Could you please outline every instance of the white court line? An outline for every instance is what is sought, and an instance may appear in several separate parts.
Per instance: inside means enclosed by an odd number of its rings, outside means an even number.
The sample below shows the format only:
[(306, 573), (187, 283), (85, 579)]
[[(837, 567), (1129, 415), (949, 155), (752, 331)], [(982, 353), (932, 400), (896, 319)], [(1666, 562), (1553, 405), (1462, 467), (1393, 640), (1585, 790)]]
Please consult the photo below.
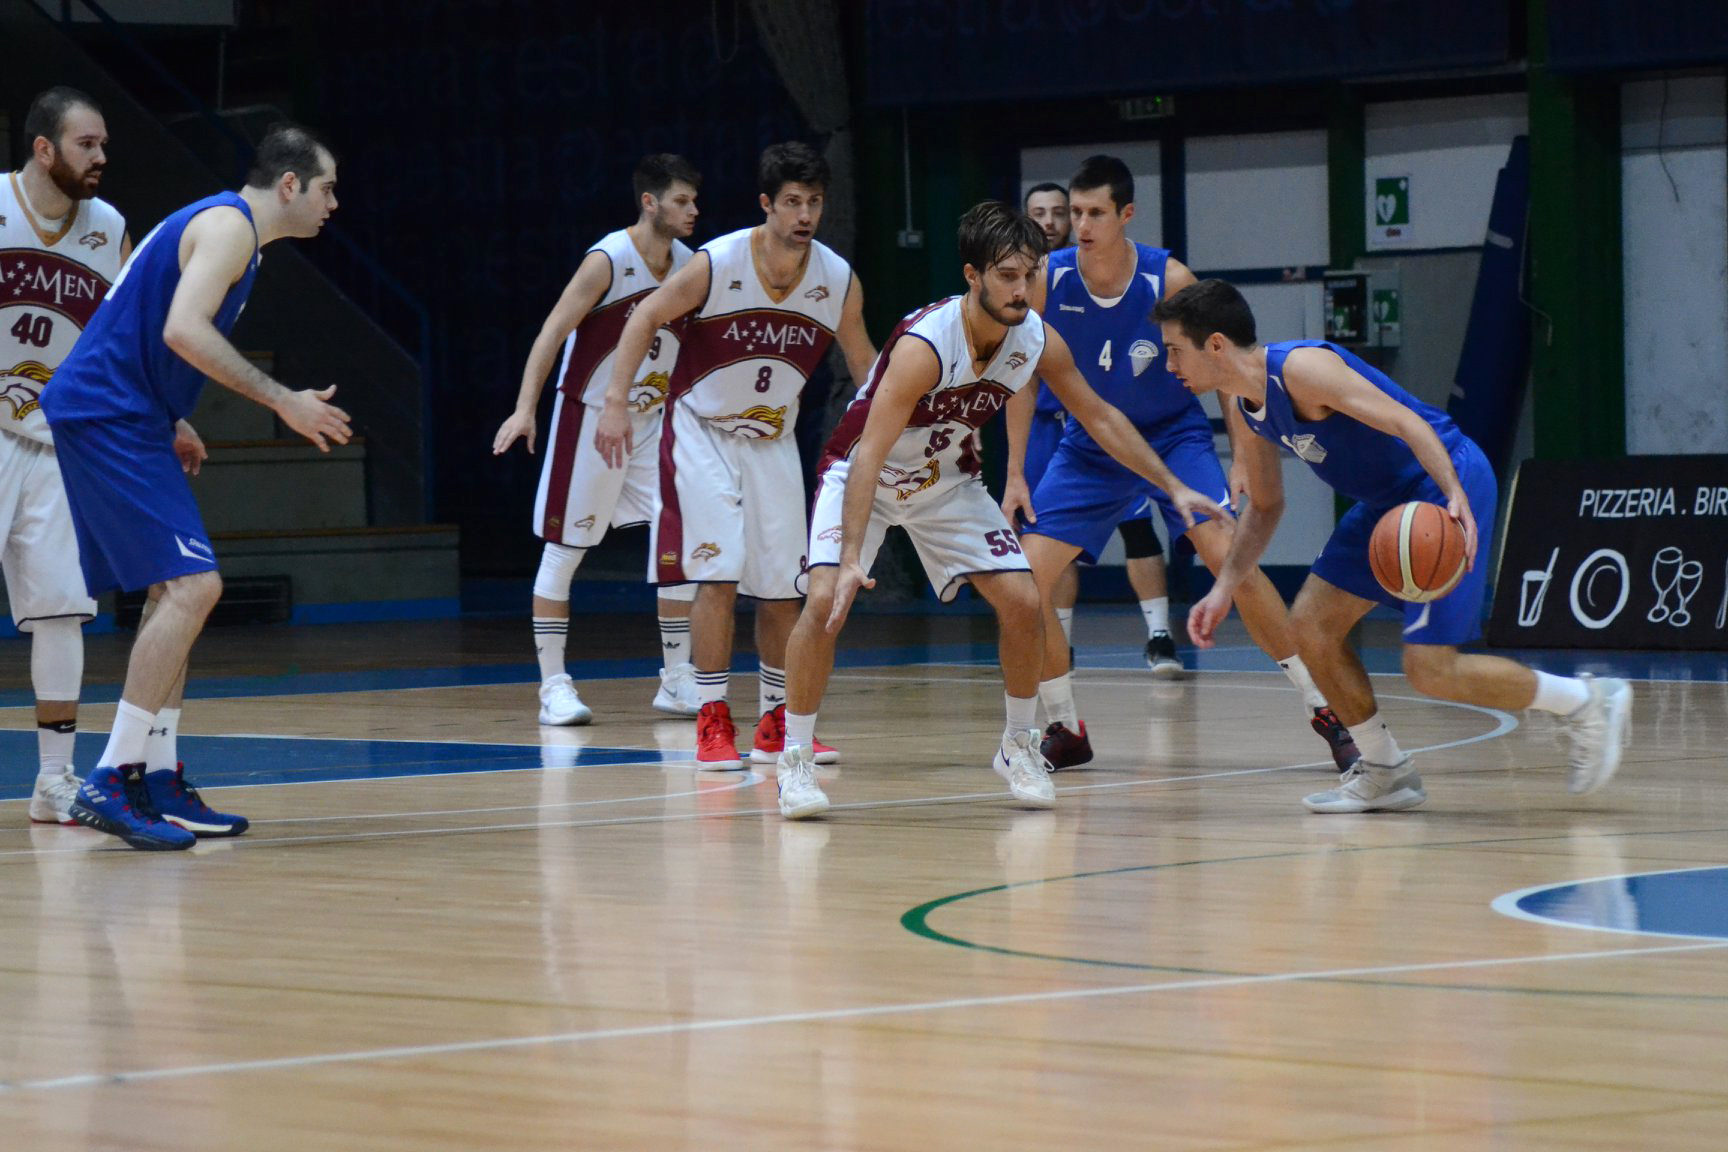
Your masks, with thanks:
[[(224, 841), (224, 847), (233, 850), (292, 844), (344, 842), (437, 835), (561, 828), (585, 828), (778, 814), (778, 806), (709, 813), (648, 814), (607, 819), (474, 825), (427, 829), (404, 829), (376, 832)], [(1058, 791), (1066, 794), (1224, 779), (1332, 766), (1330, 759), (1178, 776), (1147, 777), (1093, 784), (1063, 785)], [(1005, 790), (941, 795), (832, 805), (829, 811), (864, 811), (1001, 799), (1012, 795)], [(1497, 727), (1487, 732), (1445, 743), (1408, 749), (1414, 755), (1492, 740), (1517, 727), (1517, 719), (1510, 714), (1477, 706), (1415, 697), (1387, 696), (1391, 699), (1437, 704), (1479, 712), (1497, 718)], [(120, 851), (116, 849), (31, 849), (0, 851), (0, 858), (97, 851)], [(767, 777), (748, 770), (738, 789), (764, 782)], [(417, 813), (383, 813), (381, 817), (410, 818)], [(364, 782), (360, 781), (306, 781), (297, 783)], [(233, 787), (275, 787), (283, 785), (242, 785)], [(412, 775), (385, 779), (422, 779)], [(1284, 691), (1281, 687), (1254, 690)], [(466, 814), (461, 809), (450, 814)]]
[(1054, 1003), (1178, 991), (1187, 991), (1505, 967), (1584, 960), (1623, 958), (1728, 948), (1728, 940), (1718, 942), (1311, 971), (1212, 977), (1101, 988), (1074, 988), (1040, 992), (951, 999), (628, 1027), (399, 1047), (111, 1073), (100, 1073), (0, 1084), (0, 1093), (108, 1086), (248, 1072), (269, 1071), (559, 1045), (573, 1045), (608, 1040), (696, 1034), (771, 1026), (834, 1022), (885, 1016), (1042, 1003)]

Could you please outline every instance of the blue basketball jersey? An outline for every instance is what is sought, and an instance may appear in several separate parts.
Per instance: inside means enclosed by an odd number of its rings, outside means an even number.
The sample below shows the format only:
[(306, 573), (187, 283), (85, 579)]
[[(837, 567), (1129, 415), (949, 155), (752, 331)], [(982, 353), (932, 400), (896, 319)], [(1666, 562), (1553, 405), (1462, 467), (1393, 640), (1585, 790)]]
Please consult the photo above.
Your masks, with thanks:
[[(179, 420), (195, 407), (205, 379), (202, 373), (167, 347), (163, 335), (169, 308), (180, 280), (179, 247), (186, 226), (201, 212), (218, 207), (235, 207), (252, 219), (245, 201), (236, 193), (226, 192), (193, 203), (167, 217), (140, 243), (42, 396), (42, 407), (51, 424), (77, 420), (102, 420), (116, 417)], [(255, 240), (254, 254), (241, 279), (230, 288), (211, 322), (225, 338), (230, 334), (252, 288), (260, 260)]]
[[(1135, 243), (1137, 266), (1126, 291), (1113, 301), (1101, 302), (1090, 293), (1078, 270), (1078, 249), (1063, 249), (1048, 257), (1045, 320), (1068, 344), (1080, 373), (1105, 401), (1122, 411), (1150, 441), (1190, 428), (1210, 430), (1209, 422), (1196, 397), (1168, 372), (1160, 329), (1149, 316), (1163, 296), (1169, 251)], [(1064, 436), (1073, 443), (1102, 452), (1078, 421), (1070, 421)]]
[(1420, 415), (1434, 430), (1449, 454), (1455, 454), (1470, 442), (1444, 412), (1413, 397), (1384, 374), (1341, 346), (1318, 340), (1298, 340), (1267, 344), (1267, 394), (1264, 408), (1252, 411), (1244, 399), (1237, 399), (1249, 430), (1294, 452), (1321, 479), (1341, 494), (1372, 507), (1389, 507), (1408, 500), (1429, 477), (1406, 442), (1337, 411), (1322, 421), (1308, 422), (1298, 420), (1282, 378), (1286, 357), (1293, 348), (1324, 347), (1339, 356), (1349, 367), (1394, 400)]

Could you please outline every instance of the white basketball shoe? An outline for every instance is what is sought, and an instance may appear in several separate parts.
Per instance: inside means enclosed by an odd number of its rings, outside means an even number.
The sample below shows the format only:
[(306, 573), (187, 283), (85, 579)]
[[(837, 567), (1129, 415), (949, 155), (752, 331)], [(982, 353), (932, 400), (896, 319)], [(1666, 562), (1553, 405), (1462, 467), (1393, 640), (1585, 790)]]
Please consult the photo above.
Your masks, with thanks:
[(700, 702), (697, 696), (693, 665), (687, 662), (660, 670), (660, 685), (652, 704), (654, 709), (669, 714), (692, 717), (696, 716), (700, 709)]
[(1040, 732), (1035, 728), (1006, 733), (993, 760), (993, 770), (1009, 784), (1012, 795), (1025, 806), (1042, 809), (1053, 808), (1056, 799), (1055, 788), (1049, 777), (1049, 769), (1040, 748)]
[(71, 804), (77, 796), (82, 782), (68, 766), (60, 776), (38, 777), (28, 808), (28, 817), (32, 822), (46, 824), (76, 825), (70, 814)]
[(801, 745), (787, 744), (776, 759), (779, 808), (784, 818), (797, 820), (820, 814), (830, 808), (830, 801), (817, 783), (810, 749)]
[(1578, 677), (1586, 682), (1590, 694), (1587, 702), (1563, 721), (1572, 746), (1567, 791), (1577, 795), (1589, 794), (1606, 785), (1616, 772), (1629, 739), (1632, 690), (1627, 680), (1613, 678), (1596, 678), (1587, 672)]
[(1315, 813), (1360, 813), (1374, 811), (1401, 811), (1416, 808), (1427, 800), (1420, 776), (1415, 772), (1411, 757), (1405, 756), (1398, 764), (1390, 766), (1377, 765), (1360, 759), (1343, 774), (1338, 788), (1307, 795), (1303, 801), (1304, 806)]
[(544, 682), (539, 689), (540, 702), (539, 724), (553, 726), (575, 726), (589, 724), (592, 718), (592, 710), (581, 701), (570, 676), (566, 674), (559, 674)]

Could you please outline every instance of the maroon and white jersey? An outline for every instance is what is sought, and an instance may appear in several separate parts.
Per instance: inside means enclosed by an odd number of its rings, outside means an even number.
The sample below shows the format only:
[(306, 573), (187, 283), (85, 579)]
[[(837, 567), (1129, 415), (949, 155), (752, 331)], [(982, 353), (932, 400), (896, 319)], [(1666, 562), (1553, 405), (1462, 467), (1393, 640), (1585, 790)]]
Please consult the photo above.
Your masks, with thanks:
[(825, 245), (813, 240), (803, 277), (778, 302), (771, 296), (756, 269), (752, 248), (753, 229), (744, 229), (713, 240), (702, 247), (712, 263), (706, 301), (688, 321), (672, 382), (672, 399), (727, 433), (751, 439), (777, 439), (795, 425), (802, 390), (834, 339), (851, 281), (850, 265)]
[[(558, 378), (560, 391), (591, 406), (601, 406), (611, 372), (616, 347), (627, 320), (641, 300), (661, 285), (624, 229), (606, 235), (588, 251), (605, 253), (611, 265), (611, 280), (604, 295), (566, 340)], [(671, 368), (679, 352), (679, 337), (671, 327), (658, 329), (646, 357), (638, 368), (629, 393), (628, 405), (631, 412), (644, 413), (660, 407), (667, 395)], [(683, 267), (692, 258), (692, 251), (679, 240), (673, 240), (667, 278)]]
[(1034, 312), (1019, 325), (1009, 329), (984, 372), (975, 374), (962, 320), (963, 295), (931, 304), (903, 318), (881, 350), (868, 379), (844, 413), (826, 447), (820, 467), (824, 472), (835, 462), (849, 458), (865, 428), (873, 399), (897, 344), (907, 338), (923, 339), (935, 352), (941, 365), (938, 384), (921, 398), (885, 460), (878, 481), (879, 487), (892, 490), (896, 499), (931, 498), (981, 475), (974, 434), (1018, 391), (1032, 382), (1044, 347), (1044, 323)]
[(19, 177), (15, 173), (0, 181), (0, 430), (51, 445), (53, 439), (39, 403), (40, 394), (84, 330), (120, 270), (125, 224), (119, 212), (100, 198), (74, 202), (70, 221), (56, 221), (45, 228), (26, 203)]

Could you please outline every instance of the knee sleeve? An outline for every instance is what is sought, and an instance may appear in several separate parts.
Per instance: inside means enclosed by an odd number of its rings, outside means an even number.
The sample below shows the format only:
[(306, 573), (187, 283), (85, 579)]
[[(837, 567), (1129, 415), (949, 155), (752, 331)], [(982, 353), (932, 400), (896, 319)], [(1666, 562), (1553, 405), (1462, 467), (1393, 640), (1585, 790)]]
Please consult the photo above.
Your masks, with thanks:
[(658, 585), (656, 589), (657, 597), (665, 600), (690, 603), (695, 600), (698, 585), (693, 582), (671, 585)]
[(1118, 531), (1123, 541), (1126, 559), (1162, 558), (1163, 552), (1156, 535), (1152, 528), (1150, 519), (1138, 519), (1121, 523), (1118, 527)]
[(33, 621), (31, 648), (31, 667), (32, 685), (36, 699), (47, 701), (75, 701), (79, 699), (84, 660), (82, 631), (78, 619), (66, 617)]
[(549, 600), (562, 602), (569, 600), (569, 590), (574, 575), (586, 550), (549, 542), (545, 546), (533, 588), (534, 595)]

